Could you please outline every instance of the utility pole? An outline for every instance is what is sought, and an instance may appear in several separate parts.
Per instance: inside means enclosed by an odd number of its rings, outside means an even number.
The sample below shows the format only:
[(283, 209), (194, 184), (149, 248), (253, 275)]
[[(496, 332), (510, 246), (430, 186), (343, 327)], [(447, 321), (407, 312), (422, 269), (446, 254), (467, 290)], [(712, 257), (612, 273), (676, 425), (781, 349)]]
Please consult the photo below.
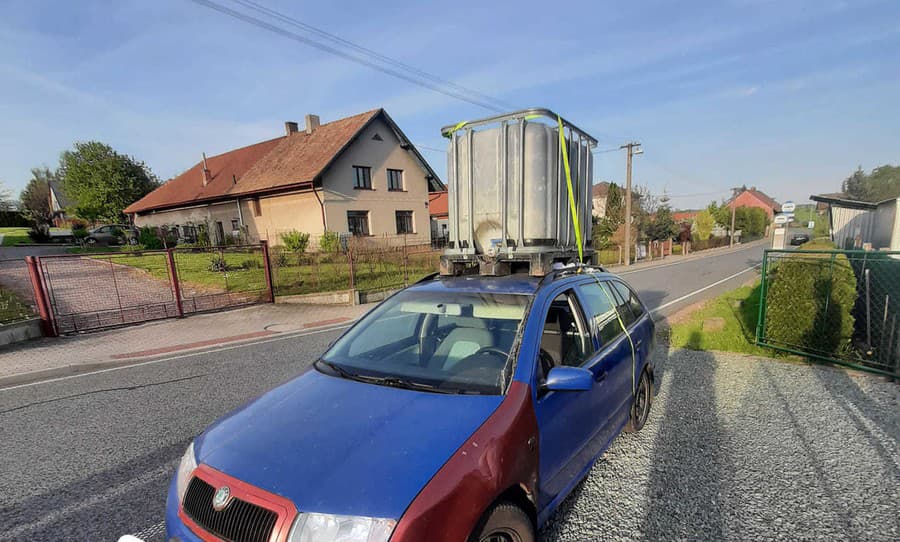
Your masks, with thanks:
[(736, 204), (736, 199), (739, 194), (738, 191), (741, 189), (735, 186), (732, 190), (731, 208), (732, 208), (731, 226), (730, 233), (730, 247), (734, 247), (735, 233), (735, 226)]
[(632, 159), (634, 154), (643, 154), (640, 142), (630, 142), (621, 146), (620, 149), (627, 149), (627, 155), (626, 181), (625, 204), (625, 211), (624, 262), (626, 266), (630, 266), (631, 239), (632, 201)]

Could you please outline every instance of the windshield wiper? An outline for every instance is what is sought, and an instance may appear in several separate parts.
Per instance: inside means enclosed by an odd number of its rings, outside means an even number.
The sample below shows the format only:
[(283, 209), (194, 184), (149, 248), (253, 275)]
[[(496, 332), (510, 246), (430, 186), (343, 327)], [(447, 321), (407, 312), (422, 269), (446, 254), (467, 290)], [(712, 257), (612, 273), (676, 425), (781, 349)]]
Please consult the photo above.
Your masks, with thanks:
[[(359, 375), (355, 373), (348, 371), (339, 365), (320, 358), (321, 359), (316, 360), (315, 365), (327, 367), (326, 372), (330, 372), (347, 379), (359, 380)], [(321, 367), (318, 367), (321, 371)]]

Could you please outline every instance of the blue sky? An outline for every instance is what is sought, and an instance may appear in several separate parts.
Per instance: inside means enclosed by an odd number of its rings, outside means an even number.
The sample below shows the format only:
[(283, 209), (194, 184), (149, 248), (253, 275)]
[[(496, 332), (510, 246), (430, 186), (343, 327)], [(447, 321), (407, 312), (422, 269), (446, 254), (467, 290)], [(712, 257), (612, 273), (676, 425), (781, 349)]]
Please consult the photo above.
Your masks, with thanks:
[[(299, 2), (257, 0), (264, 5), (515, 106), (550, 106), (597, 137), (603, 150), (635, 138), (644, 144), (645, 154), (635, 159), (634, 180), (658, 194), (668, 192), (675, 207), (688, 208), (725, 196), (730, 185), (754, 185), (780, 200), (805, 201), (810, 193), (835, 191), (858, 164), (865, 168), (900, 162), (900, 3), (895, 0), (823, 0), (804, 2), (765, 0), (602, 2), (429, 2), (359, 1)], [(56, 166), (59, 153), (77, 140), (99, 139), (148, 163), (161, 178), (166, 179), (193, 165), (203, 152), (214, 154), (282, 134), (284, 120), (299, 120), (312, 111), (325, 121), (383, 106), (416, 144), (443, 149), (440, 126), (489, 114), (486, 110), (407, 83), (230, 18), (185, 0), (48, 2), (39, 0), (2, 0), (0, 8), (0, 178), (16, 194), (34, 166)], [(595, 180), (624, 181), (624, 156), (621, 151), (600, 154), (595, 164)], [(444, 155), (426, 149), (423, 153), (441, 175), (446, 171)]]

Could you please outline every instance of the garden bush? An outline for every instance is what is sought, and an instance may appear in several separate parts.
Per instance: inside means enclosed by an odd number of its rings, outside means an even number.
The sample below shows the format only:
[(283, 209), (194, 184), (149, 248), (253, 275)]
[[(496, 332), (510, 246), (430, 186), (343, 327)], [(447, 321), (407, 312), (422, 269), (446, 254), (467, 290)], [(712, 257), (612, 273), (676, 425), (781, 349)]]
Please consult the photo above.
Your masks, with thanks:
[(325, 231), (320, 239), (319, 246), (321, 252), (332, 253), (339, 252), (341, 249), (341, 242), (340, 233), (329, 231)]
[(82, 221), (74, 218), (71, 222), (71, 230), (72, 236), (75, 240), (80, 246), (84, 246), (85, 241), (89, 234), (86, 223)]
[(140, 228), (138, 234), (138, 244), (143, 246), (148, 250), (158, 250), (163, 248), (163, 242), (159, 237), (155, 228), (145, 226)]
[(812, 256), (788, 258), (773, 265), (769, 274), (771, 283), (768, 288), (765, 337), (773, 345), (798, 349), (829, 356), (842, 352), (850, 347), (854, 329), (854, 319), (852, 312), (857, 296), (855, 275), (847, 257), (841, 254), (832, 259), (831, 255)]
[(42, 224), (36, 224), (31, 226), (31, 227), (27, 234), (31, 241), (35, 243), (45, 243), (50, 241), (49, 226)]
[(280, 234), (281, 241), (286, 249), (296, 254), (301, 254), (305, 252), (308, 246), (310, 237), (309, 233), (302, 232), (295, 230), (291, 230)]

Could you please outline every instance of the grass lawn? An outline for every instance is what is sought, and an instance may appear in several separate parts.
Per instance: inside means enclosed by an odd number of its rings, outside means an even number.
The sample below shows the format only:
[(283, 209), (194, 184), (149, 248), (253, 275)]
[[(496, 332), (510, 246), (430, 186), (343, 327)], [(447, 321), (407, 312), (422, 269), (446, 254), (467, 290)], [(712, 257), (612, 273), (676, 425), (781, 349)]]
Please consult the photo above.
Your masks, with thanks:
[(753, 286), (744, 286), (707, 301), (702, 307), (682, 320), (671, 324), (671, 346), (696, 350), (715, 350), (772, 356), (772, 350), (756, 346), (754, 343), (759, 307), (760, 282), (756, 282)]
[[(176, 268), (182, 287), (189, 286), (234, 292), (248, 292), (264, 290), (266, 284), (261, 254), (252, 252), (242, 253), (227, 253), (223, 255), (227, 270), (221, 272), (221, 267), (216, 267), (219, 255), (215, 253), (199, 252), (175, 252)], [(166, 254), (158, 252), (152, 253), (125, 253), (117, 250), (106, 255), (97, 256), (98, 259), (109, 260), (116, 264), (129, 266), (144, 270), (156, 279), (169, 281), (168, 264)]]
[(31, 241), (28, 235), (29, 227), (0, 227), (0, 233), (3, 237), (2, 242), (2, 246), (13, 246), (19, 243), (27, 243)]
[(24, 319), (31, 316), (31, 312), (28, 307), (16, 296), (10, 291), (0, 287), (0, 323), (8, 323)]

